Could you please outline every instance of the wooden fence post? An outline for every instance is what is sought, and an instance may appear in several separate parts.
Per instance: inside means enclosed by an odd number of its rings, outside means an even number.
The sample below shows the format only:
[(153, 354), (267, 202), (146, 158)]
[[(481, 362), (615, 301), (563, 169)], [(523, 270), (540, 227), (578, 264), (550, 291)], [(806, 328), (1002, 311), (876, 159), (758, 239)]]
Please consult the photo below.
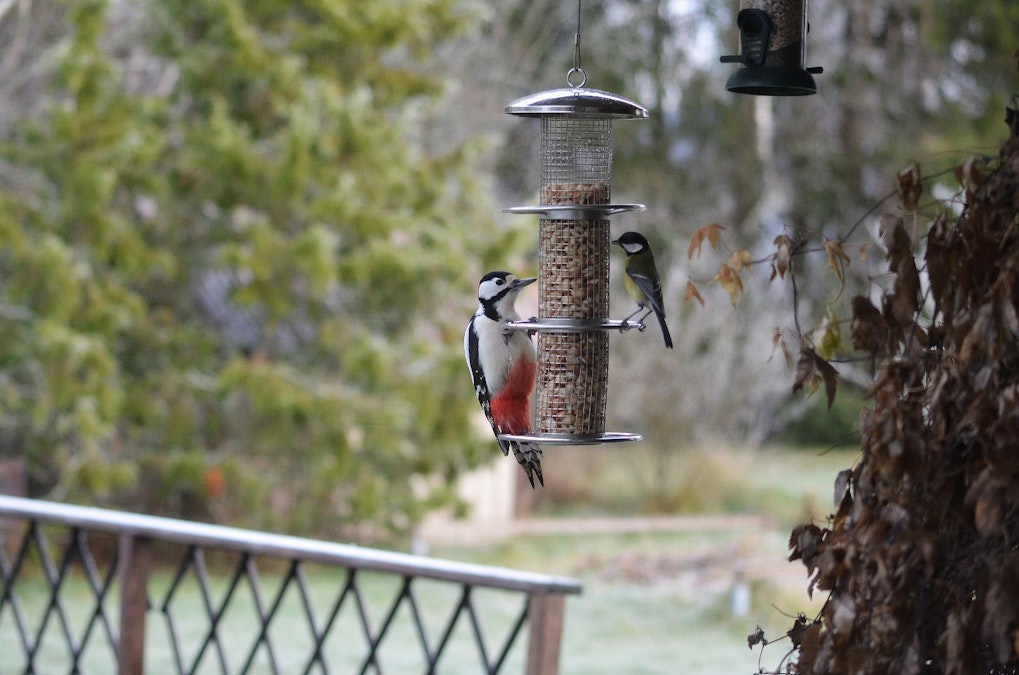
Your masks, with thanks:
[(151, 554), (151, 542), (147, 539), (123, 533), (119, 538), (120, 590), (120, 615), (118, 657), (118, 675), (142, 675), (144, 670), (144, 652), (146, 615), (149, 607), (148, 590), (148, 577)]
[(565, 601), (564, 595), (556, 593), (534, 593), (530, 595), (528, 612), (529, 632), (529, 641), (526, 674), (531, 675), (557, 675), (558, 671), (563, 625)]

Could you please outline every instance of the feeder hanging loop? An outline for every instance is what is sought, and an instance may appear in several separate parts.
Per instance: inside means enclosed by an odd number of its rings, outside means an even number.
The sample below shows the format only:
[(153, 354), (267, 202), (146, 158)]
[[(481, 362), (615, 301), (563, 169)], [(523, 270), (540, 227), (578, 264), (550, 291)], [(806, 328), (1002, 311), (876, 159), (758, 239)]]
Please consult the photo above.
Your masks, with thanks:
[[(579, 89), (585, 87), (587, 80), (587, 76), (585, 71), (581, 68), (577, 68), (575, 67), (570, 70), (567, 75), (567, 82), (572, 89)], [(573, 80), (574, 75), (579, 75), (580, 81), (575, 83)]]
[[(582, 88), (586, 85), (587, 79), (587, 75), (581, 65), (581, 54), (580, 50), (581, 40), (581, 8), (582, 0), (578, 0), (577, 19), (577, 30), (575, 34), (574, 57), (573, 67), (567, 72), (567, 82), (570, 87), (574, 89)], [(573, 80), (575, 75), (580, 75), (580, 81), (576, 83)]]

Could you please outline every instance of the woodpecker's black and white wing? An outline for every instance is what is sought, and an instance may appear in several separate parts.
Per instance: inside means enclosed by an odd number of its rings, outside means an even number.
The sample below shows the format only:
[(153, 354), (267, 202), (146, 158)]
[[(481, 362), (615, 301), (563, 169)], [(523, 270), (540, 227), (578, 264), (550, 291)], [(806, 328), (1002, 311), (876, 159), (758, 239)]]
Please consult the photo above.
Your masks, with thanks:
[(469, 323), (465, 332), (464, 341), (464, 347), (467, 364), (470, 371), (477, 398), (482, 409), (496, 436), (503, 454), (508, 456), (510, 449), (510, 443), (497, 438), (502, 431), (495, 422), (491, 407), (491, 394), (484, 371), (479, 351), (480, 347), (480, 338), (475, 326), (478, 316), (474, 316)]

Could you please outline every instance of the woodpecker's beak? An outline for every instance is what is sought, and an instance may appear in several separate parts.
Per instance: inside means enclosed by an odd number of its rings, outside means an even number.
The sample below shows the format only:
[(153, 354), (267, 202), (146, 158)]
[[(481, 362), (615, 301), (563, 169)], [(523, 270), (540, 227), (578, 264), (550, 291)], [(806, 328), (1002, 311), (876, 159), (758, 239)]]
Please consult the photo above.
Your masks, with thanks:
[(611, 243), (617, 245), (621, 245), (619, 240), (617, 238), (616, 240), (612, 240)]
[(516, 290), (522, 288), (535, 282), (539, 278), (535, 277), (529, 278), (518, 278), (512, 282), (512, 289)]

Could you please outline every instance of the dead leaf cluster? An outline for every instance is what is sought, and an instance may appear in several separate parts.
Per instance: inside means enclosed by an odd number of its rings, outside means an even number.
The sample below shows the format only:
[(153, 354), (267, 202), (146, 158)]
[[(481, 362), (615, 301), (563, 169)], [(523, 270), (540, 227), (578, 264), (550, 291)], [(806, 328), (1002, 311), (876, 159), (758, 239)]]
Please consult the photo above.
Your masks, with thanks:
[[(834, 512), (826, 526), (801, 525), (791, 533), (790, 560), (801, 560), (809, 574), (809, 591), (829, 591), (829, 598), (815, 622), (797, 620), (788, 634), (797, 652), (789, 671), (804, 675), (834, 673), (971, 675), (1019, 673), (1019, 298), (1019, 138), (1007, 140), (997, 161), (967, 161), (956, 172), (964, 205), (960, 216), (946, 210), (931, 221), (921, 264), (901, 217), (885, 220), (888, 264), (896, 279), (877, 304), (862, 296), (852, 300), (852, 340), (854, 348), (870, 353), (881, 368), (871, 389), (872, 405), (861, 417), (861, 460), (835, 478)], [(796, 387), (829, 386), (828, 364), (810, 348), (802, 349), (797, 366)], [(898, 174), (902, 209), (915, 213), (922, 189), (918, 166)], [(836, 272), (843, 261), (840, 245), (825, 245)], [(922, 297), (921, 273), (926, 267), (928, 297)], [(776, 258), (775, 274), (785, 274)]]

